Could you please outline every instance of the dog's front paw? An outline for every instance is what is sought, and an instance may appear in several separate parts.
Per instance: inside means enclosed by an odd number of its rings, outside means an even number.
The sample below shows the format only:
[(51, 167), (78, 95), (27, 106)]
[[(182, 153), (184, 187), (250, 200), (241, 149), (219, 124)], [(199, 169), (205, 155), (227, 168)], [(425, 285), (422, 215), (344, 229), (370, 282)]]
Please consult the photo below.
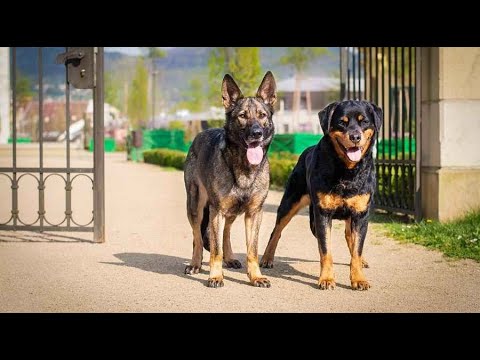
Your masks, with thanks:
[(371, 287), (368, 281), (364, 280), (362, 281), (353, 281), (351, 282), (351, 286), (353, 290), (367, 290)]
[(241, 262), (235, 259), (230, 259), (232, 260), (225, 260), (225, 264), (227, 268), (233, 268), (238, 269), (242, 268), (242, 266)]
[(184, 273), (187, 274), (193, 275), (194, 274), (198, 274), (201, 268), (201, 266), (189, 265), (185, 267)]
[(251, 279), (252, 286), (258, 287), (262, 287), (267, 288), (271, 287), (270, 281), (265, 277), (260, 277)]
[(214, 278), (209, 278), (208, 281), (207, 286), (212, 288), (216, 288), (223, 287), (224, 285), (223, 281), (223, 277), (212, 277)]
[(265, 268), (273, 268), (273, 258), (271, 258), (267, 257), (263, 256), (259, 264), (260, 267)]
[(320, 279), (318, 285), (320, 290), (334, 290), (336, 285), (334, 279)]

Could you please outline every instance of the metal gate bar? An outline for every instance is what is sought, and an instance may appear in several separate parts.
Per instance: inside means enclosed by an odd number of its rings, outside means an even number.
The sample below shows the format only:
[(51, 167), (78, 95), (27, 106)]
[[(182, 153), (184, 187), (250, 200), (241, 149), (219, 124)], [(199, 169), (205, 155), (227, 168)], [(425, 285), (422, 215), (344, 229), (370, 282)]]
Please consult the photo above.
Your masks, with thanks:
[(94, 237), (97, 242), (105, 242), (105, 199), (104, 194), (105, 184), (104, 175), (105, 171), (104, 166), (104, 47), (97, 47), (97, 53), (95, 57), (95, 86), (93, 90), (94, 103), (94, 175), (95, 179), (94, 186), (94, 212), (95, 216), (94, 231)]
[[(12, 194), (11, 218), (4, 223), (0, 223), (0, 230), (54, 231), (93, 232), (95, 242), (105, 242), (104, 212), (105, 208), (104, 197), (104, 160), (103, 81), (103, 72), (104, 68), (103, 57), (103, 48), (95, 48), (93, 60), (94, 64), (93, 82), (94, 114), (94, 168), (72, 168), (70, 160), (70, 126), (71, 122), (70, 105), (70, 82), (68, 78), (68, 69), (66, 68), (65, 94), (66, 110), (66, 168), (44, 167), (43, 124), (44, 119), (43, 112), (43, 48), (38, 48), (38, 84), (39, 92), (38, 96), (39, 106), (38, 135), (39, 141), (39, 167), (17, 167), (17, 93), (16, 89), (17, 49), (13, 47), (11, 53), (11, 59), (12, 111), (12, 168), (0, 167), (0, 174), (10, 179)], [(92, 182), (93, 192), (93, 208), (91, 220), (85, 224), (78, 224), (73, 217), (71, 192), (73, 183), (76, 178), (81, 176), (86, 177)], [(58, 176), (64, 180), (66, 193), (65, 210), (65, 217), (60, 223), (54, 224), (50, 223), (46, 217), (45, 200), (45, 186), (47, 179), (53, 176)], [(34, 177), (38, 184), (38, 218), (32, 223), (28, 224), (22, 221), (19, 215), (18, 200), (19, 181), (26, 175)], [(69, 52), (68, 46), (65, 55)], [(92, 178), (89, 174), (94, 174)]]
[(44, 176), (43, 163), (43, 101), (43, 49), (39, 46), (38, 53), (38, 72), (39, 94), (39, 124), (38, 128), (39, 134), (38, 133), (39, 143), (39, 163), (40, 171), (39, 175), (40, 179), (40, 183), (38, 188), (39, 192), (39, 209), (38, 213), (40, 218), (40, 227), (43, 228), (44, 227), (45, 205), (44, 190), (45, 188), (43, 174)]
[(409, 47), (351, 47), (341, 49), (341, 98), (373, 101), (384, 110), (384, 125), (377, 135), (377, 146), (379, 150), (376, 155), (377, 189), (375, 196), (375, 207), (393, 212), (414, 215), (418, 220), (421, 216), (419, 192), (420, 184), (419, 168), (420, 162), (420, 119), (417, 109), (419, 109), (419, 60), (417, 48)]

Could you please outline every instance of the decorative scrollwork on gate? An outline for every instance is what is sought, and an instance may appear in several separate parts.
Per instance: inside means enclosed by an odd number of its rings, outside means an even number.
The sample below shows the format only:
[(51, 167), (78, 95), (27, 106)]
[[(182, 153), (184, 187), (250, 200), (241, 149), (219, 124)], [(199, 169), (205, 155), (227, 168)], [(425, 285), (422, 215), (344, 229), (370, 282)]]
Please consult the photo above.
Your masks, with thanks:
[[(69, 177), (59, 173), (50, 173), (44, 178), (35, 174), (28, 172), (23, 173), (17, 177), (1, 172), (0, 175), (2, 175), (9, 179), (10, 183), (10, 187), (14, 196), (17, 196), (21, 190), (21, 182), (22, 178), (29, 176), (33, 177), (37, 182), (37, 188), (41, 198), (45, 198), (45, 191), (47, 187), (47, 180), (52, 177), (58, 177), (63, 180), (67, 194), (72, 192), (74, 180), (80, 177), (84, 177), (90, 180), (92, 187), (92, 191), (94, 188), (94, 180), (89, 174), (78, 173), (69, 180)], [(33, 222), (28, 223), (20, 218), (20, 209), (14, 210), (13, 207), (10, 211), (10, 218), (4, 222), (0, 222), (0, 225), (13, 225), (15, 218), (22, 226), (39, 226), (42, 219), (47, 224), (53, 227), (61, 227), (69, 220), (79, 228), (88, 226), (94, 222), (94, 213), (92, 209), (92, 218), (86, 223), (82, 224), (76, 221), (73, 217), (73, 212), (71, 209), (71, 204), (66, 203), (65, 216), (60, 222), (54, 223), (47, 218), (47, 212), (44, 207), (44, 203), (41, 203), (37, 212), (38, 216)]]

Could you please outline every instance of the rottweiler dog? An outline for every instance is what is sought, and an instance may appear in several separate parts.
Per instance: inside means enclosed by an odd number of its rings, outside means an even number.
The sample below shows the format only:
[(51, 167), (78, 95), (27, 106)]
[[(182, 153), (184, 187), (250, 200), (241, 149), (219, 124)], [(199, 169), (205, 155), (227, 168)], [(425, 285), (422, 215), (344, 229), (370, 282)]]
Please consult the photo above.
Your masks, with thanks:
[(351, 288), (358, 290), (366, 290), (370, 287), (361, 267), (369, 267), (362, 257), (362, 252), (367, 231), (369, 214), (376, 184), (375, 168), (372, 152), (377, 134), (383, 124), (383, 111), (372, 102), (348, 100), (329, 104), (318, 114), (324, 135), (317, 145), (305, 149), (289, 177), (284, 194), (277, 212), (276, 224), (273, 230), (261, 261), (261, 267), (269, 268), (273, 267), (274, 254), (283, 229), (300, 209), (309, 205), (310, 227), (313, 234), (317, 239), (320, 253), (320, 275), (318, 284), (320, 289), (334, 289), (335, 283), (331, 250), (331, 231), (332, 219), (345, 220), (345, 236), (351, 256), (350, 271)]
[(197, 135), (190, 148), (186, 159), (184, 177), (187, 199), (187, 215), (193, 231), (193, 254), (191, 263), (185, 269), (185, 274), (197, 274), (202, 265), (203, 247), (210, 252), (210, 274), (207, 286), (216, 288), (223, 286), (223, 278), (222, 261), (227, 267), (240, 268), (241, 264), (233, 255), (230, 240), (230, 227), (238, 215), (245, 213), (245, 221), (247, 252), (247, 271), (251, 284), (258, 287), (270, 287), (270, 282), (266, 277), (262, 276), (258, 262), (258, 235), (263, 213), (262, 207), (269, 189), (269, 163), (266, 155), (274, 134), (274, 125), (272, 119), (276, 97), (276, 82), (270, 70), (265, 75), (254, 97), (244, 97), (231, 75), (225, 75), (222, 85), (222, 96), (226, 114), (226, 120), (224, 128), (208, 129)]

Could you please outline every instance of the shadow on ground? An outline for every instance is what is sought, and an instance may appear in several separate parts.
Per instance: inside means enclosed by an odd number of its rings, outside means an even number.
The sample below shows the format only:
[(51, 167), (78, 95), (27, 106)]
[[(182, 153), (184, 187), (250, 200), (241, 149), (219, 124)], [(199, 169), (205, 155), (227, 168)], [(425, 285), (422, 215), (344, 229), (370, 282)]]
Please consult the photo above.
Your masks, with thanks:
[(0, 242), (18, 242), (41, 243), (90, 243), (94, 244), (94, 241), (78, 237), (45, 232), (41, 233), (29, 232), (13, 232), (9, 231), (8, 233), (4, 232), (0, 232)]
[[(263, 208), (264, 211), (276, 214), (277, 213), (278, 205), (268, 203), (264, 203)], [(306, 207), (302, 209), (295, 215), (298, 216), (309, 216), (309, 214), (308, 207)]]
[[(160, 254), (134, 253), (119, 253), (113, 255), (122, 262), (100, 262), (103, 264), (122, 266), (126, 266), (165, 275), (174, 275), (202, 283), (206, 286), (206, 281), (193, 275), (188, 275), (184, 274), (184, 267), (189, 264), (190, 259), (167, 255)], [(297, 270), (293, 265), (304, 262), (318, 262), (310, 260), (285, 257), (275, 257), (274, 268), (268, 269), (262, 269), (262, 274), (271, 278), (277, 278), (295, 282), (317, 288), (318, 276), (314, 276)], [(225, 274), (225, 280), (234, 282), (240, 284), (250, 284), (247, 279), (246, 274), (244, 281), (233, 278)], [(246, 273), (245, 264), (243, 260), (241, 269), (228, 269), (228, 271), (241, 272)], [(208, 272), (205, 266), (209, 264), (204, 261), (201, 273), (206, 275)], [(351, 286), (337, 283), (337, 287), (342, 288), (350, 289)], [(349, 266), (349, 264), (341, 263), (333, 263), (338, 266)], [(238, 259), (246, 258), (246, 254), (238, 254)]]

